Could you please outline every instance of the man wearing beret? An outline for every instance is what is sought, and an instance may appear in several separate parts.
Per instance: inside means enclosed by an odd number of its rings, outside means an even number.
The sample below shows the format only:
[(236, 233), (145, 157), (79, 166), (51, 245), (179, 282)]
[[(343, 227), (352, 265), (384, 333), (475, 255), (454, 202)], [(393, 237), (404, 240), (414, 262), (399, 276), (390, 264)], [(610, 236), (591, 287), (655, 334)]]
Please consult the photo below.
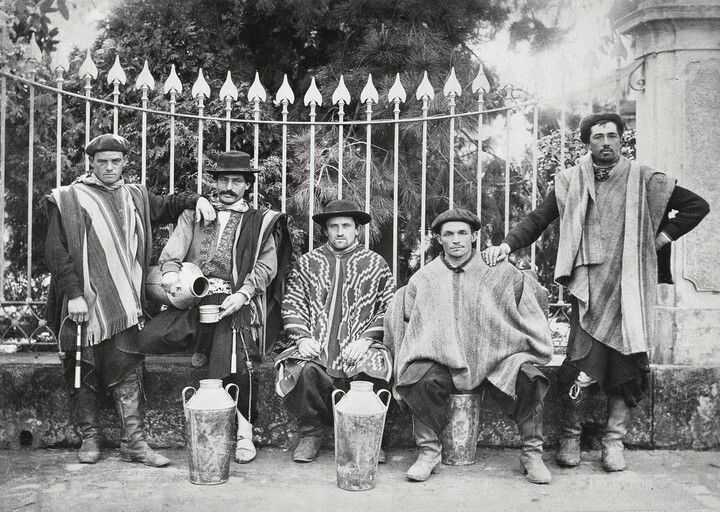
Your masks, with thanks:
[(517, 422), (522, 443), (520, 463), (529, 481), (539, 484), (549, 483), (552, 477), (543, 462), (543, 400), (548, 388), (548, 380), (534, 365), (548, 363), (553, 350), (546, 319), (547, 293), (532, 276), (508, 264), (489, 267), (476, 252), (474, 246), (480, 224), (479, 218), (467, 210), (452, 209), (440, 214), (430, 226), (444, 252), (413, 275), (406, 286), (398, 290), (388, 308), (385, 325), (385, 342), (392, 349), (394, 360), (395, 396), (412, 410), (414, 434), (419, 451), (418, 459), (405, 474), (410, 481), (423, 481), (436, 471), (441, 461), (442, 446), (438, 436), (449, 423), (448, 399), (452, 393), (482, 393), (493, 397), (508, 415)]
[[(383, 320), (387, 304), (394, 291), (395, 281), (386, 262), (380, 255), (363, 247), (358, 241), (359, 228), (370, 221), (372, 217), (347, 200), (338, 200), (328, 203), (324, 212), (314, 215), (313, 220), (320, 225), (328, 240), (326, 244), (300, 257), (290, 275), (282, 309), (285, 332), (293, 344), (276, 359), (277, 370), (276, 391), (284, 400), (286, 407), (298, 418), (300, 439), (293, 455), (295, 462), (310, 462), (316, 458), (324, 433), (325, 426), (333, 423), (331, 395), (335, 389), (349, 390), (350, 381), (358, 379), (374, 382), (376, 390), (387, 387), (392, 371), (392, 365), (388, 349), (383, 344)], [(384, 462), (382, 450), (378, 456)]]
[[(170, 307), (148, 323), (141, 336), (141, 344), (149, 352), (168, 352), (177, 347), (193, 346), (192, 365), (198, 367), (208, 365), (208, 377), (235, 383), (239, 387), (235, 459), (239, 463), (247, 463), (255, 458), (256, 450), (253, 443), (252, 422), (257, 419), (258, 380), (253, 373), (253, 365), (261, 362), (263, 354), (273, 344), (275, 333), (267, 333), (267, 319), (276, 316), (279, 329), (279, 301), (285, 269), (289, 264), (290, 246), (285, 215), (263, 207), (255, 209), (246, 201), (255, 182), (257, 169), (252, 168), (249, 154), (239, 151), (229, 151), (220, 154), (215, 168), (208, 171), (215, 181), (212, 204), (217, 214), (217, 222), (198, 224), (192, 210), (184, 211), (159, 258), (163, 289), (172, 294), (177, 287), (183, 262), (191, 262), (199, 267), (209, 282), (209, 292), (198, 305), (186, 311)], [(200, 323), (199, 306), (220, 305), (220, 314), (218, 323)]]
[(622, 471), (626, 466), (623, 443), (628, 413), (645, 395), (648, 385), (649, 362), (647, 353), (653, 334), (657, 282), (670, 282), (670, 243), (694, 228), (710, 210), (707, 202), (692, 192), (676, 185), (670, 176), (621, 156), (621, 138), (624, 128), (623, 119), (616, 113), (596, 113), (581, 119), (580, 137), (590, 150), (574, 167), (556, 172), (553, 189), (541, 205), (510, 231), (500, 245), (482, 251), (487, 264), (494, 265), (509, 254), (534, 242), (555, 219), (560, 219), (559, 240), (554, 279), (572, 293), (572, 311), (567, 356), (561, 367), (560, 380), (563, 408), (561, 436), (557, 460), (562, 466), (577, 466), (581, 461), (580, 444), (581, 426), (576, 408), (584, 392), (601, 386), (608, 400), (606, 427), (602, 441), (602, 464), (606, 471)]
[(52, 274), (47, 307), (48, 325), (56, 334), (66, 355), (64, 362), (69, 383), (73, 383), (72, 372), (76, 365), (76, 326), (81, 326), (81, 383), (77, 393), (75, 416), (83, 441), (78, 455), (81, 463), (94, 463), (100, 458), (99, 437), (96, 421), (99, 393), (111, 389), (122, 424), (121, 459), (158, 467), (167, 465), (170, 460), (150, 449), (145, 440), (141, 382), (143, 355), (139, 348), (138, 337), (144, 323), (145, 279), (152, 248), (152, 227), (157, 223), (171, 223), (187, 208), (196, 208), (205, 219), (213, 219), (215, 214), (207, 200), (191, 192), (161, 197), (150, 194), (143, 185), (125, 183), (123, 176), (129, 145), (127, 140), (117, 135), (106, 134), (94, 138), (84, 150), (90, 158), (92, 172), (75, 180), (71, 185), (56, 189), (46, 198), (49, 220), (45, 251), (45, 260)]

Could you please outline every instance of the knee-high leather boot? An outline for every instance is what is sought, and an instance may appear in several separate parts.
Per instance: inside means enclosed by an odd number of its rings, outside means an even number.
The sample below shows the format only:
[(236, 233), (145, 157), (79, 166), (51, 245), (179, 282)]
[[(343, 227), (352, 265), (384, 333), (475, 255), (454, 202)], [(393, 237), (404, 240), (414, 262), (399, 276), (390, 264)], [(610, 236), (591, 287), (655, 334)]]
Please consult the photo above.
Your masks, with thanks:
[(416, 443), (419, 449), (419, 454), (415, 463), (410, 467), (406, 473), (406, 477), (412, 481), (424, 481), (428, 479), (432, 473), (437, 473), (441, 462), (442, 445), (435, 431), (414, 414), (413, 416), (413, 430)]
[(561, 425), (557, 461), (558, 465), (568, 467), (573, 467), (579, 465), (581, 460), (581, 455), (580, 440), (582, 429), (578, 412), (577, 401), (566, 395), (561, 398)]
[(551, 482), (551, 474), (544, 464), (542, 457), (544, 437), (543, 434), (543, 420), (544, 406), (538, 406), (528, 418), (518, 424), (519, 431), (522, 442), (520, 461), (522, 468), (526, 474), (526, 478), (531, 482), (538, 484), (546, 484)]
[(80, 430), (82, 443), (78, 453), (79, 462), (83, 463), (92, 464), (98, 461), (100, 457), (99, 436), (98, 430), (96, 424), (96, 418), (98, 406), (98, 393), (86, 385), (82, 385), (78, 391), (76, 399), (75, 410), (76, 422)]
[(161, 467), (168, 465), (170, 460), (151, 449), (146, 442), (143, 421), (140, 384), (138, 376), (134, 371), (123, 379), (120, 383), (113, 387), (113, 395), (122, 426), (120, 459), (127, 462), (140, 462), (148, 466)]
[(627, 432), (626, 420), (630, 409), (623, 398), (619, 396), (608, 396), (608, 415), (605, 433), (602, 439), (602, 460), (604, 470), (608, 472), (621, 471), (627, 467), (624, 455), (624, 449), (623, 440)]

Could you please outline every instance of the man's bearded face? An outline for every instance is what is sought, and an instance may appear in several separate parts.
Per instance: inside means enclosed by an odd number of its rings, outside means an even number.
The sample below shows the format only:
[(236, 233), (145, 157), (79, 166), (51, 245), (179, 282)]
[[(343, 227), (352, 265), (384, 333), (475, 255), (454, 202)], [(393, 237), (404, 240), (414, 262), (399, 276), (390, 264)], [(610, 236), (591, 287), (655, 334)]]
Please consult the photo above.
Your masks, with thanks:
[(220, 174), (217, 179), (216, 184), (216, 192), (219, 200), (222, 204), (231, 205), (243, 198), (245, 193), (248, 189), (248, 185), (243, 176), (235, 174)]
[(326, 232), (328, 237), (328, 241), (332, 248), (339, 251), (343, 250), (350, 246), (354, 243), (358, 236), (359, 229), (355, 220), (353, 217), (332, 217), (326, 221)]
[(620, 156), (621, 138), (614, 122), (606, 122), (592, 126), (590, 130), (589, 143), (589, 149), (596, 164), (603, 165), (611, 165), (618, 161)]
[(123, 170), (128, 160), (123, 153), (119, 151), (99, 151), (93, 155), (92, 161), (92, 172), (102, 183), (109, 186), (114, 184), (121, 179)]
[(468, 223), (460, 221), (450, 221), (443, 224), (437, 239), (442, 246), (446, 257), (449, 261), (458, 262), (464, 261), (469, 255), (472, 250), (472, 244), (477, 240), (477, 232), (473, 232), (471, 227)]

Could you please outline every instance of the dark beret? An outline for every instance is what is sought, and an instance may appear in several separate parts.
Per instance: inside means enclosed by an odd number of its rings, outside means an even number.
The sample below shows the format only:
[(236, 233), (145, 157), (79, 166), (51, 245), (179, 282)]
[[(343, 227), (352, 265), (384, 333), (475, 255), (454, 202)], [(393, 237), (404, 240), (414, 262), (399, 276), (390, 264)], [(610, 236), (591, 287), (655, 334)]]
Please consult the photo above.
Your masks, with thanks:
[(367, 213), (359, 209), (352, 201), (343, 199), (338, 199), (327, 204), (323, 212), (313, 215), (313, 220), (320, 225), (324, 225), (327, 220), (334, 217), (353, 217), (358, 225), (364, 225), (371, 221), (371, 216)]
[(217, 160), (217, 167), (208, 171), (208, 172), (215, 177), (221, 174), (258, 173), (259, 169), (252, 168), (250, 155), (241, 151), (228, 151), (220, 154)]
[(112, 134), (103, 134), (96, 137), (89, 142), (85, 149), (86, 154), (92, 157), (98, 152), (105, 151), (117, 151), (127, 155), (130, 147), (128, 140), (123, 137)]
[(600, 113), (596, 113), (590, 114), (582, 118), (580, 122), (580, 140), (587, 145), (589, 143), (591, 127), (601, 123), (612, 122), (616, 125), (619, 135), (622, 135), (625, 127), (625, 122), (619, 114), (612, 112), (604, 112)]
[(472, 231), (478, 231), (481, 226), (481, 222), (478, 216), (468, 210), (462, 209), (451, 209), (439, 214), (432, 223), (431, 228), (433, 233), (439, 234), (443, 225), (447, 222), (456, 221), (468, 223), (471, 227)]

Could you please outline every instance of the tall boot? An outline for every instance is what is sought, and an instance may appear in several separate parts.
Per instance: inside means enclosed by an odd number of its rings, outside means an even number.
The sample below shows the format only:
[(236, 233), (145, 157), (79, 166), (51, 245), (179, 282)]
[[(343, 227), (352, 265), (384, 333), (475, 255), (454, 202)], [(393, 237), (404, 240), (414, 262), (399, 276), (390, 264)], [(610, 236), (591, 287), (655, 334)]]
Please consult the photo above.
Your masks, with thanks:
[(523, 470), (526, 474), (526, 477), (530, 482), (538, 484), (546, 484), (551, 482), (551, 474), (544, 464), (542, 457), (544, 436), (543, 435), (543, 417), (544, 407), (541, 405), (534, 409), (531, 415), (526, 419), (518, 424), (518, 427), (522, 442), (520, 461)]
[(100, 458), (99, 435), (96, 423), (96, 418), (98, 406), (98, 393), (86, 385), (82, 385), (78, 391), (76, 399), (75, 410), (76, 422), (80, 430), (82, 443), (78, 453), (79, 463), (95, 464)]
[(605, 433), (602, 439), (602, 460), (604, 470), (608, 472), (621, 471), (627, 467), (624, 455), (624, 449), (623, 440), (627, 432), (626, 420), (630, 409), (623, 398), (619, 396), (608, 396), (608, 415)]
[(300, 437), (299, 442), (293, 453), (293, 460), (296, 462), (311, 462), (315, 460), (322, 443), (324, 435), (324, 427), (319, 420), (313, 421), (314, 420), (301, 419), (299, 423), (299, 433)]
[(580, 464), (581, 458), (580, 439), (582, 431), (578, 410), (578, 402), (565, 394), (561, 399), (561, 428), (557, 458), (558, 465), (568, 467), (574, 467)]
[(235, 458), (235, 462), (242, 464), (252, 461), (256, 456), (256, 449), (253, 443), (253, 435), (252, 426), (242, 414), (236, 410), (237, 426)]
[(413, 430), (416, 443), (419, 449), (419, 454), (415, 463), (410, 467), (406, 473), (406, 477), (412, 481), (424, 481), (428, 479), (432, 473), (436, 473), (439, 469), (441, 461), (442, 446), (440, 441), (436, 432), (418, 417), (413, 414)]
[(143, 413), (141, 399), (140, 381), (137, 374), (133, 371), (112, 389), (117, 409), (122, 425), (120, 457), (125, 462), (140, 462), (148, 466), (161, 467), (168, 465), (170, 460), (151, 449), (146, 442), (143, 424)]

